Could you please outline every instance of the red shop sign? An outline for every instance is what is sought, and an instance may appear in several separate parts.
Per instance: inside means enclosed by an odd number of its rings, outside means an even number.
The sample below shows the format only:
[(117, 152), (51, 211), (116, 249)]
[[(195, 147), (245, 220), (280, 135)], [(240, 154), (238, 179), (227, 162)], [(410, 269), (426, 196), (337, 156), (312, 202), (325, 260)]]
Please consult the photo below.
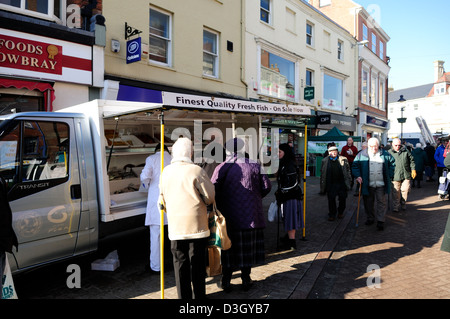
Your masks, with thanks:
[(63, 57), (62, 52), (62, 46), (40, 42), (20, 38), (12, 37), (4, 35), (0, 35), (0, 67), (5, 67), (40, 72), (62, 75), (62, 61)]

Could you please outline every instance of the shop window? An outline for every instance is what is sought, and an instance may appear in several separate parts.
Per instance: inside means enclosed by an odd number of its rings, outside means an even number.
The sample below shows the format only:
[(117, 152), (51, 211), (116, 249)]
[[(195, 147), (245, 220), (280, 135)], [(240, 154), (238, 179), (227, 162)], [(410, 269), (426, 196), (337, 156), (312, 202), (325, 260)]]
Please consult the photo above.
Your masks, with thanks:
[(267, 95), (273, 97), (284, 100), (295, 101), (296, 99), (296, 69), (295, 62), (288, 60), (261, 48), (260, 81), (260, 85), (259, 89), (261, 94)]
[(49, 83), (12, 79), (0, 78), (0, 114), (7, 114), (11, 112), (40, 111), (52, 111), (52, 106), (55, 96), (53, 86)]
[(219, 59), (218, 48), (218, 34), (204, 29), (203, 34), (203, 74), (209, 76), (218, 78), (218, 63)]
[(149, 57), (150, 61), (155, 62), (161, 63), (167, 65), (171, 65), (171, 49), (172, 45), (171, 36), (171, 22), (172, 18), (171, 15), (162, 12), (154, 9), (150, 9), (150, 25), (149, 32), (150, 36), (149, 41)]
[(332, 110), (339, 111), (343, 111), (343, 80), (335, 77), (328, 74), (324, 74), (324, 82), (323, 103), (323, 107)]
[(45, 111), (44, 104), (44, 98), (41, 96), (31, 96), (21, 95), (7, 94), (1, 93), (0, 89), (0, 115), (9, 114), (12, 112), (17, 113), (22, 112)]

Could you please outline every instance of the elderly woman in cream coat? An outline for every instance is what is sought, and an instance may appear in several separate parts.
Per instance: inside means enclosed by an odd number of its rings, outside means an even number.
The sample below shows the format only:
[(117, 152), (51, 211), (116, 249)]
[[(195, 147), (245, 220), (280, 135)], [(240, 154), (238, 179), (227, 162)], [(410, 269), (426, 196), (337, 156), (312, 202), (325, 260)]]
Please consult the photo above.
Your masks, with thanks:
[[(179, 138), (172, 147), (172, 161), (163, 171), (160, 184), (161, 196), (160, 201), (165, 208), (168, 220), (168, 230), (173, 258), (174, 269), (178, 295), (179, 299), (205, 299), (205, 274), (206, 266), (205, 262), (207, 241), (210, 233), (208, 226), (207, 205), (213, 204), (215, 193), (214, 186), (205, 171), (200, 167), (192, 162), (192, 142), (187, 138)], [(192, 295), (191, 282), (193, 287)]]

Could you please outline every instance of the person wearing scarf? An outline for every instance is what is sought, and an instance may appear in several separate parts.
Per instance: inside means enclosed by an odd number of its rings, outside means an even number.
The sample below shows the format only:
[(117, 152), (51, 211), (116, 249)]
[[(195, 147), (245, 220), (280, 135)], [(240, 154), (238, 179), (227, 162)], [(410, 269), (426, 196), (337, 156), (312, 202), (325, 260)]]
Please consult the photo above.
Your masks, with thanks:
[[(347, 158), (338, 154), (338, 149), (336, 146), (332, 146), (328, 149), (329, 155), (322, 160), (320, 183), (321, 193), (326, 193), (328, 199), (329, 221), (334, 221), (337, 215), (338, 218), (343, 218), (346, 207), (347, 190), (350, 190), (351, 178), (351, 172)], [(336, 205), (336, 197), (338, 197), (339, 202), (339, 206)]]

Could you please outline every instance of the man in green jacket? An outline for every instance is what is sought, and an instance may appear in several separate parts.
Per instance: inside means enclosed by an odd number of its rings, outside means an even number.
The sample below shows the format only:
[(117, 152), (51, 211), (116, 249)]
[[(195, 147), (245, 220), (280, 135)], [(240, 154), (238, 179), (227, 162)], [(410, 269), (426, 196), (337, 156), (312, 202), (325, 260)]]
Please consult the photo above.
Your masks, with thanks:
[(406, 210), (406, 203), (408, 195), (411, 185), (411, 180), (416, 177), (416, 171), (414, 158), (406, 146), (401, 144), (401, 140), (397, 138), (392, 141), (392, 147), (389, 151), (395, 159), (395, 171), (393, 181), (394, 192), (393, 193), (393, 211), (398, 212), (401, 206), (401, 210)]
[(359, 152), (354, 161), (352, 167), (352, 173), (357, 181), (361, 186), (361, 193), (363, 196), (364, 207), (367, 218), (365, 225), (370, 225), (377, 221), (377, 230), (384, 230), (385, 215), (387, 210), (388, 196), (391, 190), (391, 180), (394, 175), (395, 165), (395, 161), (391, 154), (384, 150), (379, 148), (380, 143), (377, 138), (370, 138), (368, 141), (368, 148)]

